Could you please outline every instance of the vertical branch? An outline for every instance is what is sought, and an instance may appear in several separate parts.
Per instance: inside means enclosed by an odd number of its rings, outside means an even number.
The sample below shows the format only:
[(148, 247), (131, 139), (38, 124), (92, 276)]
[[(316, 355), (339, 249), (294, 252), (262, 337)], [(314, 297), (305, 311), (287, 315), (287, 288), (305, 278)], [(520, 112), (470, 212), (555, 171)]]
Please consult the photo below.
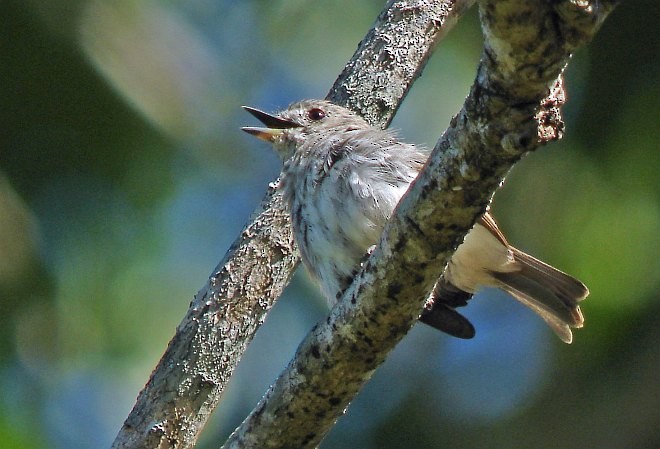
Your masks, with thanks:
[(391, 121), (412, 84), (420, 75), (435, 46), (472, 4), (475, 0), (443, 1), (426, 1), (406, 2), (390, 0), (365, 38), (360, 44), (354, 55), (337, 79), (326, 98), (336, 104), (344, 106), (355, 111), (373, 125), (385, 128)]

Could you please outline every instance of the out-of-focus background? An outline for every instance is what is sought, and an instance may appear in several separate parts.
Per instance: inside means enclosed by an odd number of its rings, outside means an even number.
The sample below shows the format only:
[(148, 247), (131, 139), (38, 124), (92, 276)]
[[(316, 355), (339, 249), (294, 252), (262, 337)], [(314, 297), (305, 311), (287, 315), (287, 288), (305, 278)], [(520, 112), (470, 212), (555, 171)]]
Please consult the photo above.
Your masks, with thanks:
[[(241, 132), (238, 127), (257, 123), (239, 107), (246, 104), (272, 111), (304, 97), (323, 97), (373, 22), (385, 1), (78, 0), (3, 0), (0, 47), (0, 446), (13, 449), (108, 448), (192, 299), (248, 219), (279, 170), (279, 162), (266, 145)], [(581, 278), (592, 290), (583, 307), (586, 323), (571, 346), (562, 344), (533, 314), (500, 292), (484, 292), (464, 311), (478, 327), (475, 340), (460, 341), (417, 325), (377, 372), (321, 446), (328, 448), (641, 448), (660, 448), (660, 316), (659, 197), (660, 12), (655, 0), (628, 0), (608, 20), (594, 42), (576, 54), (567, 72), (566, 138), (522, 160), (495, 199), (494, 212), (512, 241), (518, 246)], [(302, 337), (327, 311), (318, 291), (300, 271), (256, 337), (200, 443), (201, 448), (217, 447), (245, 416), (288, 361)], [(392, 124), (406, 140), (432, 146), (468, 92), (482, 45), (476, 14), (473, 10), (440, 46)]]

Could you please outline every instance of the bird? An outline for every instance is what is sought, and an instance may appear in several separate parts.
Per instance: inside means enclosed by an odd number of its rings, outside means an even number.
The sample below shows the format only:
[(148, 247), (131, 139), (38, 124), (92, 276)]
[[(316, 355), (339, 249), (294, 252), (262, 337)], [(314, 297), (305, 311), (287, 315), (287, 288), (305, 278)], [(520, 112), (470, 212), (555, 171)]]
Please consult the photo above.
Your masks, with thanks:
[[(313, 279), (317, 281), (330, 306), (335, 304), (352, 281), (365, 258), (376, 245), (385, 226), (401, 198), (421, 170), (429, 156), (429, 151), (422, 147), (400, 141), (395, 132), (374, 127), (353, 111), (325, 100), (310, 99), (297, 102), (274, 114), (246, 106), (242, 107), (262, 123), (264, 127), (242, 127), (243, 131), (271, 144), (283, 163), (280, 187), (290, 212), (294, 238), (300, 250), (302, 261)], [(579, 304), (590, 292), (581, 281), (510, 245), (490, 213), (486, 211), (478, 220), (454, 253), (433, 290), (419, 320), (458, 338), (472, 338), (475, 334), (474, 326), (455, 309), (465, 305), (475, 292), (486, 287), (494, 287), (505, 291), (540, 316), (563, 342), (572, 343), (572, 329), (583, 327), (584, 321)]]

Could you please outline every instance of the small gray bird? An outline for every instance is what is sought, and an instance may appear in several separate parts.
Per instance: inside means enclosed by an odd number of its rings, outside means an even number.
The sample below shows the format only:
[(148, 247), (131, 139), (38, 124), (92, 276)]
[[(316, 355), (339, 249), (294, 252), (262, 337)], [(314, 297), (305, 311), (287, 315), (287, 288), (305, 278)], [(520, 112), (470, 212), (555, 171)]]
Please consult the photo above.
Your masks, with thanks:
[[(322, 100), (306, 100), (293, 104), (274, 116), (253, 108), (243, 107), (267, 127), (243, 127), (244, 131), (272, 144), (284, 163), (281, 185), (291, 212), (294, 237), (299, 246), (303, 262), (332, 306), (350, 284), (367, 252), (377, 243), (385, 224), (392, 214), (397, 204), (427, 160), (429, 152), (410, 144), (400, 142), (393, 133), (370, 126), (365, 120), (347, 109)], [(451, 258), (443, 277), (435, 287), (433, 295), (420, 319), (424, 322), (458, 337), (469, 338), (474, 335), (474, 327), (454, 308), (465, 304), (471, 295), (482, 287), (496, 287), (505, 291), (540, 315), (566, 344), (572, 341), (571, 328), (581, 328), (584, 320), (578, 305), (589, 293), (585, 285), (576, 279), (509, 245), (491, 215), (487, 213), (481, 217)]]

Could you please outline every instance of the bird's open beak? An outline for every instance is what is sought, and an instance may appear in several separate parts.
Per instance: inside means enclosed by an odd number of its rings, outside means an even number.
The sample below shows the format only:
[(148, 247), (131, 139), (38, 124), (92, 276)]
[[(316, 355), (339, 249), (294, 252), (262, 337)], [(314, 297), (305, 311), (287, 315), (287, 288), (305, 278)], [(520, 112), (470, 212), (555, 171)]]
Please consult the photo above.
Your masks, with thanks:
[(272, 142), (287, 129), (289, 129), (302, 126), (297, 123), (274, 116), (254, 108), (243, 106), (243, 108), (267, 126), (266, 128), (258, 127), (241, 127), (242, 130), (259, 138), (268, 142)]

